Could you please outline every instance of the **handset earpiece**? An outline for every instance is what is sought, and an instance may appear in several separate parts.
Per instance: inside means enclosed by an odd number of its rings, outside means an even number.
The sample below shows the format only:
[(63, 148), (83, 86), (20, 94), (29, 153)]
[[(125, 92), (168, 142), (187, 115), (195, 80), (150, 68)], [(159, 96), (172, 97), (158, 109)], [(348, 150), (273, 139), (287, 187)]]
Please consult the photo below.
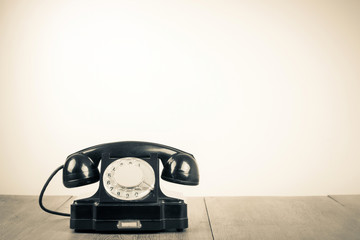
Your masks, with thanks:
[(80, 153), (76, 153), (69, 156), (66, 161), (64, 165), (63, 172), (63, 183), (65, 187), (70, 188), (77, 187), (97, 182), (99, 179), (99, 171), (97, 167), (91, 159), (87, 156)]
[(187, 185), (199, 185), (199, 174), (198, 167), (196, 161), (192, 155), (184, 153), (176, 153), (170, 157), (164, 165), (162, 173), (161, 178), (167, 181)]

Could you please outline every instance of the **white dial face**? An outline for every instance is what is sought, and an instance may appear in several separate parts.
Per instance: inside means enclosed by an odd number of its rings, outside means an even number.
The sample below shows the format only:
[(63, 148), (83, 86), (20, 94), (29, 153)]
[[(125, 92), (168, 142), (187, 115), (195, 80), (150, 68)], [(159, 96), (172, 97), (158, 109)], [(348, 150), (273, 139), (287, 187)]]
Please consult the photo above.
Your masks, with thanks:
[(155, 174), (153, 168), (145, 161), (141, 159), (132, 157), (127, 157), (125, 158), (121, 158), (115, 161), (108, 165), (104, 172), (103, 177), (103, 184), (105, 189), (109, 194), (115, 198), (123, 200), (137, 200), (141, 199), (145, 197), (154, 189), (155, 179)]

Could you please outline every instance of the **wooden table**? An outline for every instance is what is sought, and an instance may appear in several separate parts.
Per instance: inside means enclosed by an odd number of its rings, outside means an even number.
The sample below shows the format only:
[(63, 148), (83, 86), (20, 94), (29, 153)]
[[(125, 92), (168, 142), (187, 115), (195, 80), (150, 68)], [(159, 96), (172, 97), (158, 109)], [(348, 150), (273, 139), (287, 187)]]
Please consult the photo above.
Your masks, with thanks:
[[(69, 228), (69, 218), (47, 214), (40, 209), (37, 202), (37, 196), (18, 196), (0, 195), (0, 239), (8, 240), (23, 239), (59, 239), (63, 240), (70, 239), (84, 239), (88, 240), (115, 239), (240, 239), (270, 239), (274, 240), (287, 239), (324, 239), (328, 240), (335, 239), (360, 239), (360, 195), (348, 196), (291, 197), (202, 197), (186, 199), (188, 206), (189, 228), (183, 232), (171, 232), (130, 234), (117, 234), (77, 233)], [(48, 208), (61, 211), (69, 212), (69, 206), (74, 198), (63, 196), (52, 196), (44, 198), (44, 203)]]

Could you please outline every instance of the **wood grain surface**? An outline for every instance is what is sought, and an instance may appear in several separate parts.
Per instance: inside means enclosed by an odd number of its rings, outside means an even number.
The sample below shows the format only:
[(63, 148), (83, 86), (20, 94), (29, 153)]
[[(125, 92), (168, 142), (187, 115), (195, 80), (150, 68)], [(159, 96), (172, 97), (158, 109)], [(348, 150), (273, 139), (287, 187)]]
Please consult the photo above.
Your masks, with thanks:
[[(190, 198), (186, 199), (188, 207), (189, 228), (182, 232), (139, 233), (103, 233), (99, 234), (93, 233), (78, 233), (69, 228), (70, 223), (69, 218), (45, 213), (38, 207), (38, 198), (34, 196), (25, 197), (23, 196), (0, 196), (1, 217), (0, 220), (0, 239), (42, 239), (46, 240), (59, 239), (63, 240), (68, 239), (83, 239), (90, 240), (105, 239), (109, 240), (116, 239), (126, 240), (135, 239), (185, 239), (212, 239), (208, 218), (205, 207), (203, 198)], [(67, 197), (52, 197), (44, 199), (44, 203), (46, 207), (62, 212), (69, 212), (69, 207), (75, 198)]]
[(338, 203), (329, 197), (206, 197), (206, 203), (213, 234), (215, 239), (301, 239), (360, 239), (360, 228), (359, 215), (352, 215)]
[[(39, 225), (40, 223), (45, 222), (53, 216), (41, 210), (38, 204), (38, 197), (32, 196), (0, 196), (0, 239), (31, 239), (28, 237), (33, 236), (31, 237), (35, 238), (34, 231), (34, 227)], [(58, 196), (54, 197), (44, 197), (43, 202), (46, 208), (55, 209), (59, 208), (66, 201), (71, 197), (67, 196)]]
[[(0, 239), (42, 239), (46, 240), (57, 239), (65, 240), (69, 239), (100, 240), (105, 239), (109, 240), (116, 239), (201, 239), (328, 239), (360, 239), (360, 195), (348, 196), (295, 197), (203, 197), (185, 199), (188, 205), (189, 228), (183, 232), (137, 233), (81, 233), (75, 232), (69, 228), (69, 218), (45, 213), (39, 208), (37, 196), (16, 196), (0, 195)], [(75, 198), (66, 196), (53, 196), (44, 198), (44, 203), (48, 208), (64, 212), (69, 212), (69, 206)]]
[(340, 204), (347, 210), (356, 217), (360, 218), (360, 195), (330, 195), (332, 196), (328, 196)]

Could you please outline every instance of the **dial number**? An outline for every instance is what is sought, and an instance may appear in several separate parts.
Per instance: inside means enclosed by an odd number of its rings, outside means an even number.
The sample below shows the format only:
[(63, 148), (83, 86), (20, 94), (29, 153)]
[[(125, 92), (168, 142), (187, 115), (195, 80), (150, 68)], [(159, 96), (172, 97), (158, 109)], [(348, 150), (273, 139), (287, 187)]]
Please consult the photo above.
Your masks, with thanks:
[(155, 182), (155, 175), (154, 171), (150, 165), (145, 161), (139, 158), (129, 157), (118, 159), (109, 164), (105, 170), (103, 176), (103, 185), (107, 193), (111, 196), (117, 199), (129, 201), (134, 200), (138, 200), (147, 197), (154, 188)]

